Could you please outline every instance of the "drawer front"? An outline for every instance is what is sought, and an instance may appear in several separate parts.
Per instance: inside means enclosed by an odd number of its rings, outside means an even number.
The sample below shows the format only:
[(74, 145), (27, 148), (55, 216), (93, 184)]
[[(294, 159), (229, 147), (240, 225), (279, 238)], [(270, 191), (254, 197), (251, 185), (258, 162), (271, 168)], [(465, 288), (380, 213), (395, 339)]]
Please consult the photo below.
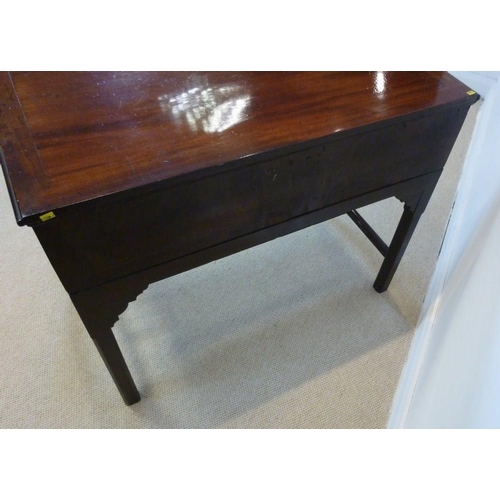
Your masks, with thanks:
[(435, 115), (343, 137), (325, 144), (203, 178), (127, 200), (69, 214), (34, 228), (50, 260), (68, 292), (73, 293), (137, 271), (181, 257), (285, 221), (362, 194), (442, 168), (455, 141), (467, 111), (453, 109)]

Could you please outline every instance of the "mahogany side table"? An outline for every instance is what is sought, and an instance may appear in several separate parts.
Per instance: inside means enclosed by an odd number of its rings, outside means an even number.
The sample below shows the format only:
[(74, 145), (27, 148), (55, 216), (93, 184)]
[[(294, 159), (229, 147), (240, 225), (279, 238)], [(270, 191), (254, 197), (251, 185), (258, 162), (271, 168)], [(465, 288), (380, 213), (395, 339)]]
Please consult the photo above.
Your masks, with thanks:
[[(31, 226), (99, 351), (126, 404), (137, 402), (141, 398), (111, 330), (119, 315), (149, 284), (311, 225), (347, 213), (385, 257), (373, 287), (379, 292), (386, 291), (436, 184), (469, 109), (480, 96), (445, 72), (259, 72), (253, 73), (27, 72), (0, 74), (0, 159), (18, 224)], [(397, 197), (404, 205), (403, 214), (390, 245), (385, 244), (355, 209), (391, 197)]]

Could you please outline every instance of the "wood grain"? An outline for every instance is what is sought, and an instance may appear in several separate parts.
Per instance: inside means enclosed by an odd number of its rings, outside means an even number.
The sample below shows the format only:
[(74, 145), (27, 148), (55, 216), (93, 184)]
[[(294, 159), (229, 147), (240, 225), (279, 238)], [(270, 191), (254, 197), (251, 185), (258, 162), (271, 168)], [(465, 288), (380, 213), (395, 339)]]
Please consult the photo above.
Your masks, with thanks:
[(201, 73), (75, 72), (26, 72), (0, 76), (1, 125), (3, 161), (19, 223), (34, 223), (33, 217), (45, 212), (74, 206), (113, 194), (122, 194), (169, 180), (200, 175), (207, 169), (215, 172), (267, 157), (271, 159), (300, 146), (315, 144), (394, 120), (404, 120), (446, 107), (470, 104), (479, 96), (467, 94), (468, 88), (446, 73), (378, 72), (283, 72)]
[(151, 283), (395, 195), (404, 205), (404, 213), (389, 246), (370, 236), (383, 251), (384, 260), (374, 286), (379, 293), (387, 289), (443, 169), (470, 106), (479, 96), (446, 73), (394, 73), (388, 72), (326, 73), (89, 73), (0, 73), (0, 157), (18, 224), (30, 224), (97, 347), (126, 404), (133, 404), (141, 398), (111, 329), (129, 303)]

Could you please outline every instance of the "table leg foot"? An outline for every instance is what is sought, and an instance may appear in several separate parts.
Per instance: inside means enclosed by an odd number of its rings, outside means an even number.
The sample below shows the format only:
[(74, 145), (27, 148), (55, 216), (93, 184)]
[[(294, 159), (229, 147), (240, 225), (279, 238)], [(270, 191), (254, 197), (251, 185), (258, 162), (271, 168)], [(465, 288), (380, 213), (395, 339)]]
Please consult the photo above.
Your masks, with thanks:
[(134, 299), (141, 289), (146, 287), (142, 285), (136, 289), (125, 286), (121, 286), (118, 282), (71, 295), (72, 300), (89, 334), (97, 348), (125, 403), (131, 405), (141, 400), (140, 396), (111, 328), (118, 318), (119, 314), (125, 310), (129, 301)]
[(381, 267), (374, 284), (374, 288), (377, 292), (381, 293), (387, 290), (400, 262), (416, 226), (420, 215), (413, 212), (409, 206), (405, 205), (403, 214), (390, 245), (386, 256)]
[(114, 336), (111, 329), (109, 329), (91, 338), (96, 346), (126, 405), (131, 405), (141, 400), (140, 395)]
[(426, 185), (417, 192), (407, 193), (399, 198), (404, 202), (404, 210), (383, 262), (373, 286), (375, 290), (379, 293), (385, 292), (388, 288), (397, 269), (411, 238), (420, 218), (426, 207), (439, 178), (440, 171), (430, 176)]

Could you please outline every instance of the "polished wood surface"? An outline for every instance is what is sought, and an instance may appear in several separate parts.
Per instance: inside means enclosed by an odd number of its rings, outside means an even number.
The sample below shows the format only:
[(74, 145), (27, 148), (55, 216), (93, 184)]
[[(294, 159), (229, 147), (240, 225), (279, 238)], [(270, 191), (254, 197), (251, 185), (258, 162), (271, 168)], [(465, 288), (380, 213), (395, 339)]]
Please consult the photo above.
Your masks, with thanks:
[[(384, 257), (373, 287), (378, 292), (386, 291), (436, 185), (470, 107), (480, 96), (446, 73), (324, 73), (0, 73), (0, 158), (18, 223), (32, 226), (47, 256), (98, 349), (126, 404), (138, 402), (140, 396), (111, 329), (125, 309), (149, 284), (348, 212)], [(356, 211), (359, 208), (394, 196), (404, 204), (402, 216), (391, 242), (387, 245)]]
[(49, 72), (45, 73), (29, 72), (0, 75), (0, 132), (4, 166), (19, 224), (36, 223), (40, 214), (73, 206), (112, 194), (117, 194), (210, 169), (214, 171), (279, 155), (301, 144), (314, 144), (383, 123), (405, 119), (453, 106), (471, 104), (478, 98), (448, 73), (361, 72), (225, 73)]
[(205, 176), (186, 182), (181, 182), (112, 202), (104, 203), (68, 214), (57, 214), (56, 218), (37, 226), (37, 232), (55, 269), (69, 293), (74, 293), (142, 269), (184, 256), (306, 215), (342, 201), (442, 169), (467, 112), (466, 106), (410, 119), (396, 125), (361, 131), (324, 144), (306, 147), (302, 144), (303, 149)]

